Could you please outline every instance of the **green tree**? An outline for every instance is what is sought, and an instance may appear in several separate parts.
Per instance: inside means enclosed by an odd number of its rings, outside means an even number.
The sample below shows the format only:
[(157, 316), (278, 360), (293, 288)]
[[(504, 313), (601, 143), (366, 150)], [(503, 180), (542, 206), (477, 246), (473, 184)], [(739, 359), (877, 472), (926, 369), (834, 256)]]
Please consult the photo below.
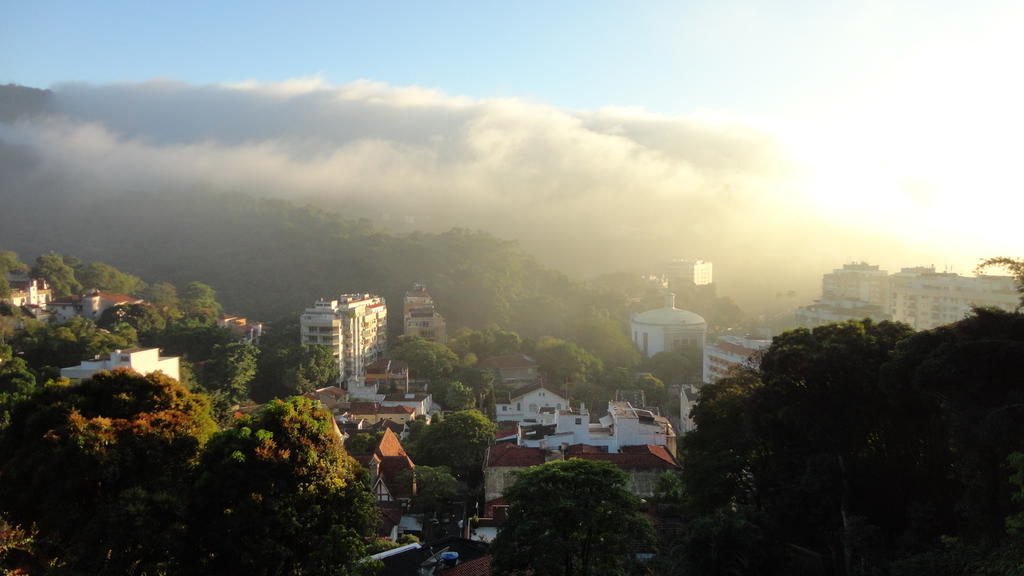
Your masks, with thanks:
[(145, 289), (145, 284), (139, 277), (122, 272), (112, 266), (99, 262), (92, 262), (87, 265), (81, 267), (75, 271), (77, 279), (84, 289), (88, 290), (95, 289), (105, 292), (109, 292), (136, 295), (140, 294)]
[(16, 335), (13, 346), (33, 369), (40, 371), (46, 367), (57, 368), (77, 365), (83, 360), (118, 349), (126, 349), (135, 344), (136, 335), (133, 329), (122, 329), (110, 331), (101, 329), (91, 320), (75, 316), (65, 323), (60, 325), (29, 322), (24, 329)]
[(39, 256), (31, 270), (31, 276), (44, 278), (50, 285), (54, 298), (66, 297), (81, 291), (82, 287), (76, 277), (73, 266), (78, 260), (74, 260), (69, 264), (69, 259), (56, 252), (48, 252)]
[(171, 283), (156, 283), (145, 288), (142, 292), (142, 296), (147, 302), (158, 310), (165, 320), (170, 321), (176, 319), (181, 316), (180, 303), (176, 288)]
[(41, 555), (58, 559), (73, 574), (176, 573), (184, 539), (187, 480), (200, 449), (214, 429), (206, 397), (191, 394), (177, 382), (161, 374), (143, 376), (125, 371), (111, 373), (100, 373), (76, 386), (48, 387), (16, 406), (9, 426), (0, 438), (0, 510), (16, 525), (38, 528), (36, 544)]
[(435, 382), (430, 388), (435, 392), (437, 400), (445, 409), (455, 411), (472, 409), (476, 407), (476, 403), (475, 396), (472, 389), (457, 381), (452, 381), (448, 382)]
[(364, 477), (360, 477), (358, 464), (346, 454), (338, 436), (334, 433), (330, 414), (309, 399), (298, 397), (286, 401), (274, 400), (256, 415), (239, 420), (235, 427), (214, 436), (202, 457), (191, 510), (191, 562), (198, 573), (241, 573), (257, 575), (287, 574), (328, 575), (373, 574), (376, 566), (358, 561), (365, 556), (365, 539), (372, 534), (378, 515)]
[(504, 330), (497, 326), (491, 326), (484, 330), (474, 330), (467, 328), (459, 329), (449, 340), (449, 347), (460, 357), (471, 355), (477, 358), (514, 354), (521, 351), (522, 340), (518, 334), (510, 331)]
[(246, 343), (232, 342), (232, 343), (215, 345), (212, 351), (212, 358), (204, 363), (200, 383), (208, 390), (220, 393), (229, 405), (236, 405), (248, 399), (250, 395), (250, 385), (256, 374), (259, 349), (255, 346)]
[(436, 380), (451, 375), (458, 362), (458, 357), (445, 345), (414, 336), (401, 336), (390, 349), (389, 355), (393, 358), (406, 362), (409, 366), (410, 376), (416, 378), (425, 378), (429, 380)]
[(448, 466), (457, 477), (478, 482), (481, 472), (484, 455), (497, 430), (497, 426), (477, 410), (465, 410), (450, 414), (439, 422), (435, 422), (425, 428), (414, 446), (414, 460), (424, 466)]
[(1018, 312), (1024, 304), (1024, 260), (1016, 258), (1004, 257), (995, 257), (982, 260), (976, 269), (976, 273), (981, 274), (991, 268), (1001, 268), (1007, 271), (1016, 278), (1018, 286), (1018, 290), (1021, 294), (1022, 302), (1021, 306), (1018, 306)]
[(606, 368), (618, 367), (627, 368), (632, 368), (639, 364), (641, 357), (639, 352), (629, 336), (626, 327), (604, 315), (594, 314), (577, 321), (572, 329), (573, 340), (579, 345), (601, 361)]
[(158, 341), (162, 331), (166, 329), (166, 320), (153, 305), (145, 304), (126, 304), (111, 307), (104, 311), (97, 322), (98, 327), (109, 330), (117, 329), (120, 324), (128, 326), (135, 330), (141, 344), (149, 346)]
[(651, 543), (653, 532), (650, 524), (642, 513), (640, 501), (627, 490), (627, 475), (609, 462), (571, 459), (546, 463), (520, 472), (514, 484), (506, 490), (505, 496), (510, 506), (506, 523), (491, 547), (494, 574), (533, 574), (537, 576), (617, 574), (622, 573), (631, 555), (644, 546)]
[(201, 282), (194, 281), (189, 283), (180, 299), (180, 306), (185, 319), (194, 321), (202, 325), (215, 325), (222, 311), (221, 306), (217, 301), (215, 290), (210, 286)]
[(664, 382), (674, 385), (682, 384), (693, 374), (696, 366), (694, 355), (683, 349), (658, 352), (644, 363), (654, 376)]
[(338, 360), (329, 346), (310, 345), (302, 347), (301, 361), (297, 369), (298, 374), (308, 384), (309, 388), (304, 390), (300, 390), (299, 393), (309, 392), (324, 387), (336, 385), (340, 374)]
[(0, 363), (0, 432), (9, 424), (11, 411), (17, 403), (28, 398), (37, 388), (36, 378), (28, 368), (28, 366), (22, 358), (13, 358)]
[(0, 298), (5, 298), (10, 296), (10, 286), (7, 279), (8, 274), (15, 273), (22, 273), (28, 271), (28, 267), (24, 263), (20, 262), (16, 253), (11, 251), (0, 251)]
[(398, 484), (408, 485), (414, 476), (416, 484), (416, 494), (412, 500), (412, 507), (414, 511), (422, 513), (435, 514), (445, 509), (446, 505), (458, 494), (458, 482), (447, 467), (431, 467), (422, 465), (406, 471), (399, 475)]
[(545, 337), (538, 341), (534, 356), (540, 366), (540, 370), (547, 375), (549, 382), (556, 387), (568, 382), (577, 383), (586, 382), (598, 375), (603, 370), (601, 361), (582, 348), (573, 343), (550, 337)]

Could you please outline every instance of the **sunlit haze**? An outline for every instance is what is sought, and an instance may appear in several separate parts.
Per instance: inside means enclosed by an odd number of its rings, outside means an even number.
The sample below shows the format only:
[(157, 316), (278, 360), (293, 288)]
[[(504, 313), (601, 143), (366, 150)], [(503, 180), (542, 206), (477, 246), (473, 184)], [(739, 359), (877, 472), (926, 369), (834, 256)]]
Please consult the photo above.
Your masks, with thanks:
[(312, 201), (396, 229), (480, 228), (519, 242), (543, 261), (581, 275), (653, 266), (673, 256), (710, 258), (727, 293), (749, 274), (800, 277), (790, 284), (813, 285), (822, 272), (845, 262), (866, 260), (894, 271), (901, 266), (930, 265), (969, 274), (979, 258), (1024, 253), (1016, 222), (1024, 207), (1024, 181), (1015, 158), (1024, 124), (1024, 80), (1016, 71), (1024, 46), (1021, 3), (995, 2), (788, 2), (781, 5), (752, 2), (538, 3), (524, 6), (398, 3), (382, 8), (318, 2), (285, 7), (180, 3), (159, 8), (112, 2), (99, 6), (11, 3), (0, 25), (0, 82), (54, 90), (56, 114), (0, 126), (0, 146), (26, 151), (36, 160), (3, 177), (9, 188), (43, 181), (72, 193), (240, 191)]

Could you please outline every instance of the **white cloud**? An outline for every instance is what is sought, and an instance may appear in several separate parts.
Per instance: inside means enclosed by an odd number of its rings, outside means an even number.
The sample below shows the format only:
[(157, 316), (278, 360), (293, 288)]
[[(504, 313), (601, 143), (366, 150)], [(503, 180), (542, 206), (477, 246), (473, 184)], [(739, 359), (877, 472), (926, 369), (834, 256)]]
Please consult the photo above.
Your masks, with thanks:
[(365, 80), (334, 87), (318, 75), (284, 82), (197, 86), (164, 81), (121, 85), (62, 85), (55, 90), (56, 116), (0, 126), (0, 140), (30, 148), (39, 159), (33, 171), (80, 193), (112, 194), (151, 190), (167, 193), (196, 190), (229, 191), (307, 199), (315, 198), (350, 215), (416, 217), (417, 222), (436, 229), (458, 226), (480, 228), (520, 240), (528, 249), (552, 263), (586, 273), (654, 264), (670, 257), (698, 256), (717, 260), (720, 278), (738, 280), (737, 269), (761, 276), (805, 268), (808, 278), (848, 257), (870, 258), (864, 236), (828, 228), (808, 208), (796, 185), (791, 160), (772, 133), (721, 111), (666, 118), (640, 109), (606, 108), (594, 111), (570, 111), (515, 99), (472, 100), (418, 87), (395, 87)]

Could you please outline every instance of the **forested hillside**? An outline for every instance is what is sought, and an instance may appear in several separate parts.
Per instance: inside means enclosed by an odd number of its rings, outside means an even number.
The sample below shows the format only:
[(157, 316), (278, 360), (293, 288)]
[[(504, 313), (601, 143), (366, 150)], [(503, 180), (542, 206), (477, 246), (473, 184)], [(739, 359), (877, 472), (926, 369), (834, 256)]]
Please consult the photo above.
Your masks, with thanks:
[(350, 220), (341, 215), (280, 200), (262, 199), (240, 194), (194, 194), (188, 197), (149, 194), (85, 201), (74, 196), (53, 193), (15, 199), (0, 225), (0, 246), (14, 250), (27, 262), (49, 249), (72, 254), (84, 260), (99, 260), (149, 281), (166, 281), (182, 286), (196, 279), (215, 287), (226, 310), (264, 320), (295, 314), (318, 298), (346, 292), (368, 291), (382, 294), (393, 305), (392, 322), (400, 319), (398, 304), (412, 282), (425, 282), (451, 325), (482, 327), (496, 322), (529, 337), (561, 333), (561, 326), (593, 308), (624, 313), (622, 295), (585, 290), (562, 274), (543, 267), (514, 244), (481, 232), (454, 230), (440, 234), (415, 233), (396, 236), (376, 229), (364, 220)]

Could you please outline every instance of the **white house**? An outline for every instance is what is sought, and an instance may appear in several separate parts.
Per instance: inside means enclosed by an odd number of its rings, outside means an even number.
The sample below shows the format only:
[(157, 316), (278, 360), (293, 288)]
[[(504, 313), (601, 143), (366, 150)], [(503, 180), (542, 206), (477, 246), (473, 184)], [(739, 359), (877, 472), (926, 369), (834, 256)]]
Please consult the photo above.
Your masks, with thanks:
[(569, 408), (557, 411), (553, 422), (541, 422), (549, 427), (553, 424), (553, 431), (540, 437), (531, 437), (527, 434), (521, 435), (520, 445), (550, 450), (558, 450), (566, 446), (583, 445), (598, 447), (607, 452), (613, 453), (620, 452), (623, 447), (642, 445), (663, 446), (674, 456), (677, 449), (675, 445), (676, 433), (669, 420), (648, 410), (634, 408), (629, 402), (609, 401), (607, 414), (601, 417), (598, 423), (591, 423), (589, 411), (583, 405), (578, 409)]
[(109, 371), (119, 368), (126, 368), (144, 375), (159, 371), (176, 380), (180, 379), (179, 363), (180, 357), (160, 357), (158, 348), (115, 350), (109, 354), (98, 356), (91, 360), (84, 361), (78, 366), (63, 368), (60, 371), (61, 376), (73, 380), (83, 380), (91, 377), (96, 373), (102, 371)]
[(123, 294), (113, 293), (106, 293), (95, 290), (85, 294), (52, 300), (47, 305), (47, 309), (53, 314), (57, 322), (65, 322), (76, 316), (80, 316), (97, 322), (106, 310), (115, 306), (133, 304), (143, 304), (144, 300)]
[(567, 397), (541, 384), (533, 384), (510, 392), (508, 403), (496, 403), (496, 421), (527, 421), (538, 422), (542, 420), (541, 409), (548, 408), (547, 412), (556, 412), (569, 407), (569, 402)]

